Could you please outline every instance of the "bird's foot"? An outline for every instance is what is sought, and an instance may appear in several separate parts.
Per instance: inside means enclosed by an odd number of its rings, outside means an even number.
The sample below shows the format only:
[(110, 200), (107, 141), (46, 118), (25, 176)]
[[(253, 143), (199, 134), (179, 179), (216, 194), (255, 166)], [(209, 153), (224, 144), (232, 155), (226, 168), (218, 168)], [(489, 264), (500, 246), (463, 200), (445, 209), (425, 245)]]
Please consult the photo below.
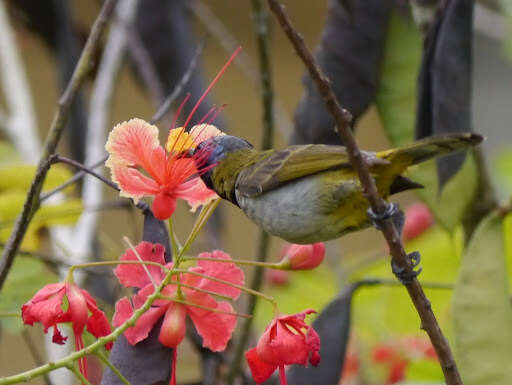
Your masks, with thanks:
[(387, 203), (384, 212), (380, 213), (375, 213), (371, 207), (366, 211), (374, 227), (381, 231), (383, 223), (386, 219), (391, 218), (397, 229), (400, 235), (401, 234), (405, 222), (405, 218), (403, 213), (400, 209), (398, 204), (394, 203)]
[(411, 269), (400, 267), (392, 260), (391, 263), (392, 270), (395, 275), (401, 282), (401, 283), (405, 285), (410, 283), (421, 273), (422, 269), (420, 266), (416, 271), (415, 269), (419, 264), (421, 260), (421, 256), (418, 251), (414, 251), (406, 256), (411, 260), (412, 264), (412, 268)]

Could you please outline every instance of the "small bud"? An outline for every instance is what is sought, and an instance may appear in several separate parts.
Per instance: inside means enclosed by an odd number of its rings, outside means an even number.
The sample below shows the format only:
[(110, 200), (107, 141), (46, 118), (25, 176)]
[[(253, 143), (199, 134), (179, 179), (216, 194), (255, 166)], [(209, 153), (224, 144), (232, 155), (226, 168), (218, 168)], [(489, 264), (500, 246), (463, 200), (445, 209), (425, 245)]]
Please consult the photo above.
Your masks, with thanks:
[(417, 203), (408, 207), (405, 212), (405, 223), (403, 231), (403, 236), (405, 240), (410, 240), (415, 238), (419, 236), (431, 226), (433, 222), (433, 217), (429, 208), (425, 204), (421, 203)]
[(309, 270), (315, 268), (322, 263), (325, 255), (325, 245), (320, 242), (315, 244), (306, 245), (292, 244), (285, 249), (283, 258), (280, 264), (283, 269), (298, 270)]

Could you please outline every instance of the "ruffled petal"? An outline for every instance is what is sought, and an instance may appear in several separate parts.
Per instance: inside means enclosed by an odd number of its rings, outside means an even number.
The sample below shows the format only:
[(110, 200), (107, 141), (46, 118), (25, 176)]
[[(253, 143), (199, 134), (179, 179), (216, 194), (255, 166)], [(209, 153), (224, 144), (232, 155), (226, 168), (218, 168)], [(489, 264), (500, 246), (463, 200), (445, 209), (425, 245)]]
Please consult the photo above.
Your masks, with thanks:
[[(88, 318), (86, 326), (89, 333), (90, 333), (97, 338), (105, 336), (111, 333), (111, 329), (110, 324), (105, 314), (97, 307), (96, 302), (92, 296), (86, 291), (82, 289), (82, 293), (86, 300), (88, 309), (91, 311), (91, 316)], [(110, 342), (105, 345), (106, 350), (110, 350), (112, 347), (114, 343)]]
[[(156, 323), (166, 311), (166, 307), (152, 307), (139, 318), (134, 326), (125, 330), (124, 334), (128, 342), (133, 345), (145, 339)], [(114, 316), (113, 317), (113, 325), (117, 328), (133, 315), (134, 310), (128, 298), (124, 297), (116, 303)]]
[(254, 348), (248, 351), (247, 351), (245, 355), (250, 369), (254, 380), (258, 385), (266, 381), (273, 373), (277, 369), (277, 365), (272, 365), (260, 359), (260, 358), (257, 352), (257, 348)]
[(190, 135), (193, 139), (196, 145), (213, 137), (221, 135), (225, 135), (225, 133), (220, 130), (215, 126), (210, 124), (200, 124), (193, 126), (190, 130)]
[(183, 183), (175, 189), (175, 194), (176, 196), (183, 199), (187, 201), (187, 202), (191, 208), (190, 212), (195, 212), (199, 206), (208, 204), (210, 202), (218, 198), (218, 196), (214, 191), (207, 188), (202, 179), (198, 177), (194, 177), (194, 178), (188, 181)]
[(186, 306), (174, 302), (170, 302), (167, 308), (160, 331), (159, 337), (159, 341), (165, 346), (173, 348), (176, 348), (183, 339), (186, 332), (186, 315), (187, 313)]
[[(158, 266), (146, 265), (146, 269), (140, 264), (120, 264), (114, 269), (114, 273), (117, 277), (122, 285), (126, 287), (132, 287), (141, 288), (152, 283), (147, 272), (148, 270), (155, 282), (160, 283), (164, 276), (163, 270)], [(148, 242), (140, 242), (135, 248), (135, 249), (143, 261), (158, 263), (164, 265), (165, 261), (164, 252), (165, 254), (165, 248), (160, 244)], [(139, 259), (133, 250), (130, 247), (120, 258), (121, 261), (139, 261)]]
[(120, 165), (112, 164), (111, 167), (111, 179), (117, 184), (120, 189), (120, 195), (124, 197), (131, 198), (137, 203), (140, 198), (147, 195), (156, 195), (159, 191), (159, 184), (152, 179), (144, 175), (138, 170)]
[[(187, 308), (188, 313), (192, 320), (198, 333), (203, 339), (203, 346), (213, 351), (223, 351), (226, 347), (236, 326), (236, 316), (234, 315), (214, 312), (188, 305)], [(201, 305), (205, 307), (212, 308), (222, 312), (234, 312), (233, 307), (229, 303), (221, 301), (217, 303), (212, 297), (203, 293), (195, 293), (192, 295), (187, 295), (187, 300)]]
[[(197, 265), (189, 270), (192, 271), (208, 275), (209, 276), (227, 281), (237, 285), (244, 285), (244, 274), (242, 270), (233, 263), (200, 260)], [(208, 290), (213, 291), (219, 294), (228, 296), (234, 299), (238, 298), (241, 292), (241, 290), (237, 288), (221, 283), (205, 278), (201, 278), (193, 283), (193, 286)], [(215, 250), (210, 253), (202, 253), (197, 256), (201, 258), (224, 259), (231, 259), (230, 255), (219, 250)]]
[(57, 284), (50, 284), (45, 286), (36, 293), (34, 297), (22, 306), (22, 318), (25, 324), (33, 325), (34, 322), (41, 322), (46, 332), (48, 328), (55, 325), (61, 318), (64, 314), (62, 307), (63, 298), (65, 293), (65, 287), (63, 283), (59, 283)]

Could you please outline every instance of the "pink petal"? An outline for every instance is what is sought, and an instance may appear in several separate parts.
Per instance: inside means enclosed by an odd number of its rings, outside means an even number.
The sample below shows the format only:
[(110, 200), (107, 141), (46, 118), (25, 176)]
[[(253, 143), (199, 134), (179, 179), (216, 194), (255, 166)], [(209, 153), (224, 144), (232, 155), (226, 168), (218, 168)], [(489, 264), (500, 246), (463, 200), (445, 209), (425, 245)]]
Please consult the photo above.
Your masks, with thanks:
[(186, 316), (187, 312), (185, 306), (181, 304), (170, 302), (164, 317), (159, 336), (159, 341), (165, 346), (173, 348), (176, 348), (183, 339), (186, 332)]
[(113, 181), (117, 184), (120, 189), (120, 195), (124, 197), (131, 198), (136, 202), (145, 195), (156, 195), (159, 191), (159, 184), (152, 179), (144, 175), (138, 170), (121, 165), (113, 164), (111, 167), (111, 176)]
[(76, 335), (80, 335), (83, 331), (88, 319), (88, 312), (87, 303), (85, 297), (84, 297), (80, 288), (74, 284), (68, 283), (66, 286), (66, 293), (69, 304), (68, 312), (70, 315), (73, 329)]
[(226, 135), (215, 126), (210, 124), (199, 124), (194, 126), (190, 130), (190, 135), (193, 139), (196, 145), (211, 138), (215, 136), (222, 135)]
[[(97, 307), (96, 302), (88, 292), (82, 289), (82, 293), (86, 300), (88, 309), (92, 312), (91, 316), (87, 319), (87, 329), (91, 334), (97, 338), (102, 337), (108, 335), (111, 331), (110, 324), (105, 314)], [(113, 344), (114, 343), (110, 342), (105, 345), (106, 350), (110, 350)]]
[(250, 369), (254, 380), (258, 385), (266, 381), (273, 373), (277, 368), (277, 366), (269, 364), (262, 360), (260, 358), (257, 352), (257, 348), (254, 348), (248, 351), (247, 351), (245, 355)]
[[(140, 264), (119, 264), (114, 271), (121, 284), (127, 287), (132, 287), (141, 288), (151, 283), (151, 281), (144, 267)], [(154, 244), (150, 242), (140, 242), (135, 248), (135, 249), (143, 261), (154, 262), (164, 265), (165, 263), (165, 256), (164, 258), (165, 248), (160, 244)], [(158, 284), (164, 277), (164, 271), (159, 266), (146, 265), (147, 270)], [(139, 261), (139, 259), (133, 250), (130, 248), (121, 256), (120, 261)]]
[(176, 199), (174, 196), (163, 193), (159, 193), (154, 199), (152, 207), (153, 213), (156, 218), (160, 220), (165, 220), (170, 218), (174, 212), (176, 208)]
[[(203, 339), (203, 346), (213, 351), (223, 351), (226, 347), (236, 326), (236, 316), (228, 314), (218, 313), (188, 305), (187, 308), (188, 313), (192, 320), (198, 333)], [(196, 293), (193, 298), (187, 294), (187, 300), (198, 304), (224, 312), (234, 312), (233, 307), (227, 302), (217, 302), (211, 297), (202, 293)]]
[(191, 212), (195, 212), (199, 206), (208, 204), (210, 202), (218, 198), (218, 195), (212, 190), (208, 189), (200, 177), (195, 177), (188, 181), (181, 184), (175, 191), (176, 196), (183, 199), (187, 201), (187, 202), (191, 208)]
[[(134, 326), (125, 330), (124, 334), (128, 342), (133, 345), (145, 339), (156, 323), (166, 311), (166, 307), (152, 307), (139, 318)], [(116, 303), (114, 316), (113, 319), (113, 325), (117, 328), (133, 315), (134, 310), (128, 298), (124, 297)]]
[(41, 322), (46, 332), (48, 328), (55, 325), (64, 314), (62, 307), (63, 298), (65, 293), (65, 287), (63, 283), (59, 283), (55, 284), (50, 284), (45, 286), (36, 293), (33, 298), (22, 306), (22, 318), (25, 323), (31, 325), (35, 322)]
[[(190, 271), (198, 272), (210, 276), (230, 282), (237, 285), (244, 285), (244, 274), (242, 270), (233, 263), (206, 261), (203, 260), (198, 262), (197, 266), (190, 269)], [(234, 299), (238, 298), (241, 292), (240, 289), (221, 283), (210, 280), (206, 278), (201, 278), (193, 284), (196, 287), (216, 292), (220, 294), (229, 296)], [(210, 253), (201, 253), (198, 257), (202, 258), (223, 259), (231, 259), (230, 255), (219, 250), (215, 250)]]
[(319, 364), (320, 360), (319, 349), (320, 351), (320, 338), (316, 331), (311, 327), (310, 327), (306, 337), (306, 341), (310, 354), (309, 361), (312, 365), (316, 366)]

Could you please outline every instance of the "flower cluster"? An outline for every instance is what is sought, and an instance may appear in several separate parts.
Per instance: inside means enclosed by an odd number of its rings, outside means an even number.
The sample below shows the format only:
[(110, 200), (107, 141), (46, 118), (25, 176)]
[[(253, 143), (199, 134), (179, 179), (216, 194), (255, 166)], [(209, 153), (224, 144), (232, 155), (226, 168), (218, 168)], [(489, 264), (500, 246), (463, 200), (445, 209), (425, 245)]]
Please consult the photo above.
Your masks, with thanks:
[[(86, 290), (81, 289), (72, 282), (62, 282), (46, 285), (35, 294), (34, 297), (22, 306), (22, 318), (24, 323), (32, 326), (36, 321), (43, 325), (45, 334), (49, 328), (53, 328), (53, 334), (52, 341), (57, 344), (64, 344), (67, 338), (63, 336), (57, 326), (59, 324), (71, 322), (72, 327), (75, 339), (75, 347), (77, 351), (84, 347), (83, 334), (85, 328), (93, 335), (98, 338), (110, 334), (111, 331), (109, 322), (104, 313), (97, 306), (96, 302)], [(80, 370), (83, 375), (87, 378), (87, 362), (85, 356), (78, 361)], [(112, 346), (111, 342), (104, 346), (109, 350)]]
[[(190, 268), (185, 272), (174, 275), (170, 283), (163, 288), (160, 296), (152, 305), (136, 322), (134, 326), (127, 329), (124, 334), (129, 343), (134, 345), (146, 338), (159, 319), (163, 317), (159, 333), (159, 341), (165, 346), (176, 349), (183, 339), (186, 331), (186, 316), (190, 317), (198, 333), (203, 339), (203, 346), (213, 351), (221, 351), (225, 349), (236, 325), (236, 315), (231, 304), (225, 301), (217, 301), (211, 294), (227, 297), (234, 300), (239, 296), (241, 291), (237, 286), (244, 285), (244, 272), (232, 263), (216, 262), (215, 259), (229, 260), (231, 256), (221, 251), (217, 250), (210, 253), (202, 253), (196, 266)], [(173, 263), (165, 264), (163, 245), (141, 242), (134, 250), (128, 249), (122, 257), (120, 261), (133, 261), (152, 262), (161, 265), (164, 269), (156, 265), (122, 264), (115, 269), (115, 273), (122, 285), (140, 289), (131, 300), (125, 297), (118, 301), (113, 319), (113, 325), (117, 327), (131, 317), (136, 309), (140, 308), (164, 278), (167, 271), (173, 268)], [(172, 383), (174, 385), (175, 377), (174, 370)]]

